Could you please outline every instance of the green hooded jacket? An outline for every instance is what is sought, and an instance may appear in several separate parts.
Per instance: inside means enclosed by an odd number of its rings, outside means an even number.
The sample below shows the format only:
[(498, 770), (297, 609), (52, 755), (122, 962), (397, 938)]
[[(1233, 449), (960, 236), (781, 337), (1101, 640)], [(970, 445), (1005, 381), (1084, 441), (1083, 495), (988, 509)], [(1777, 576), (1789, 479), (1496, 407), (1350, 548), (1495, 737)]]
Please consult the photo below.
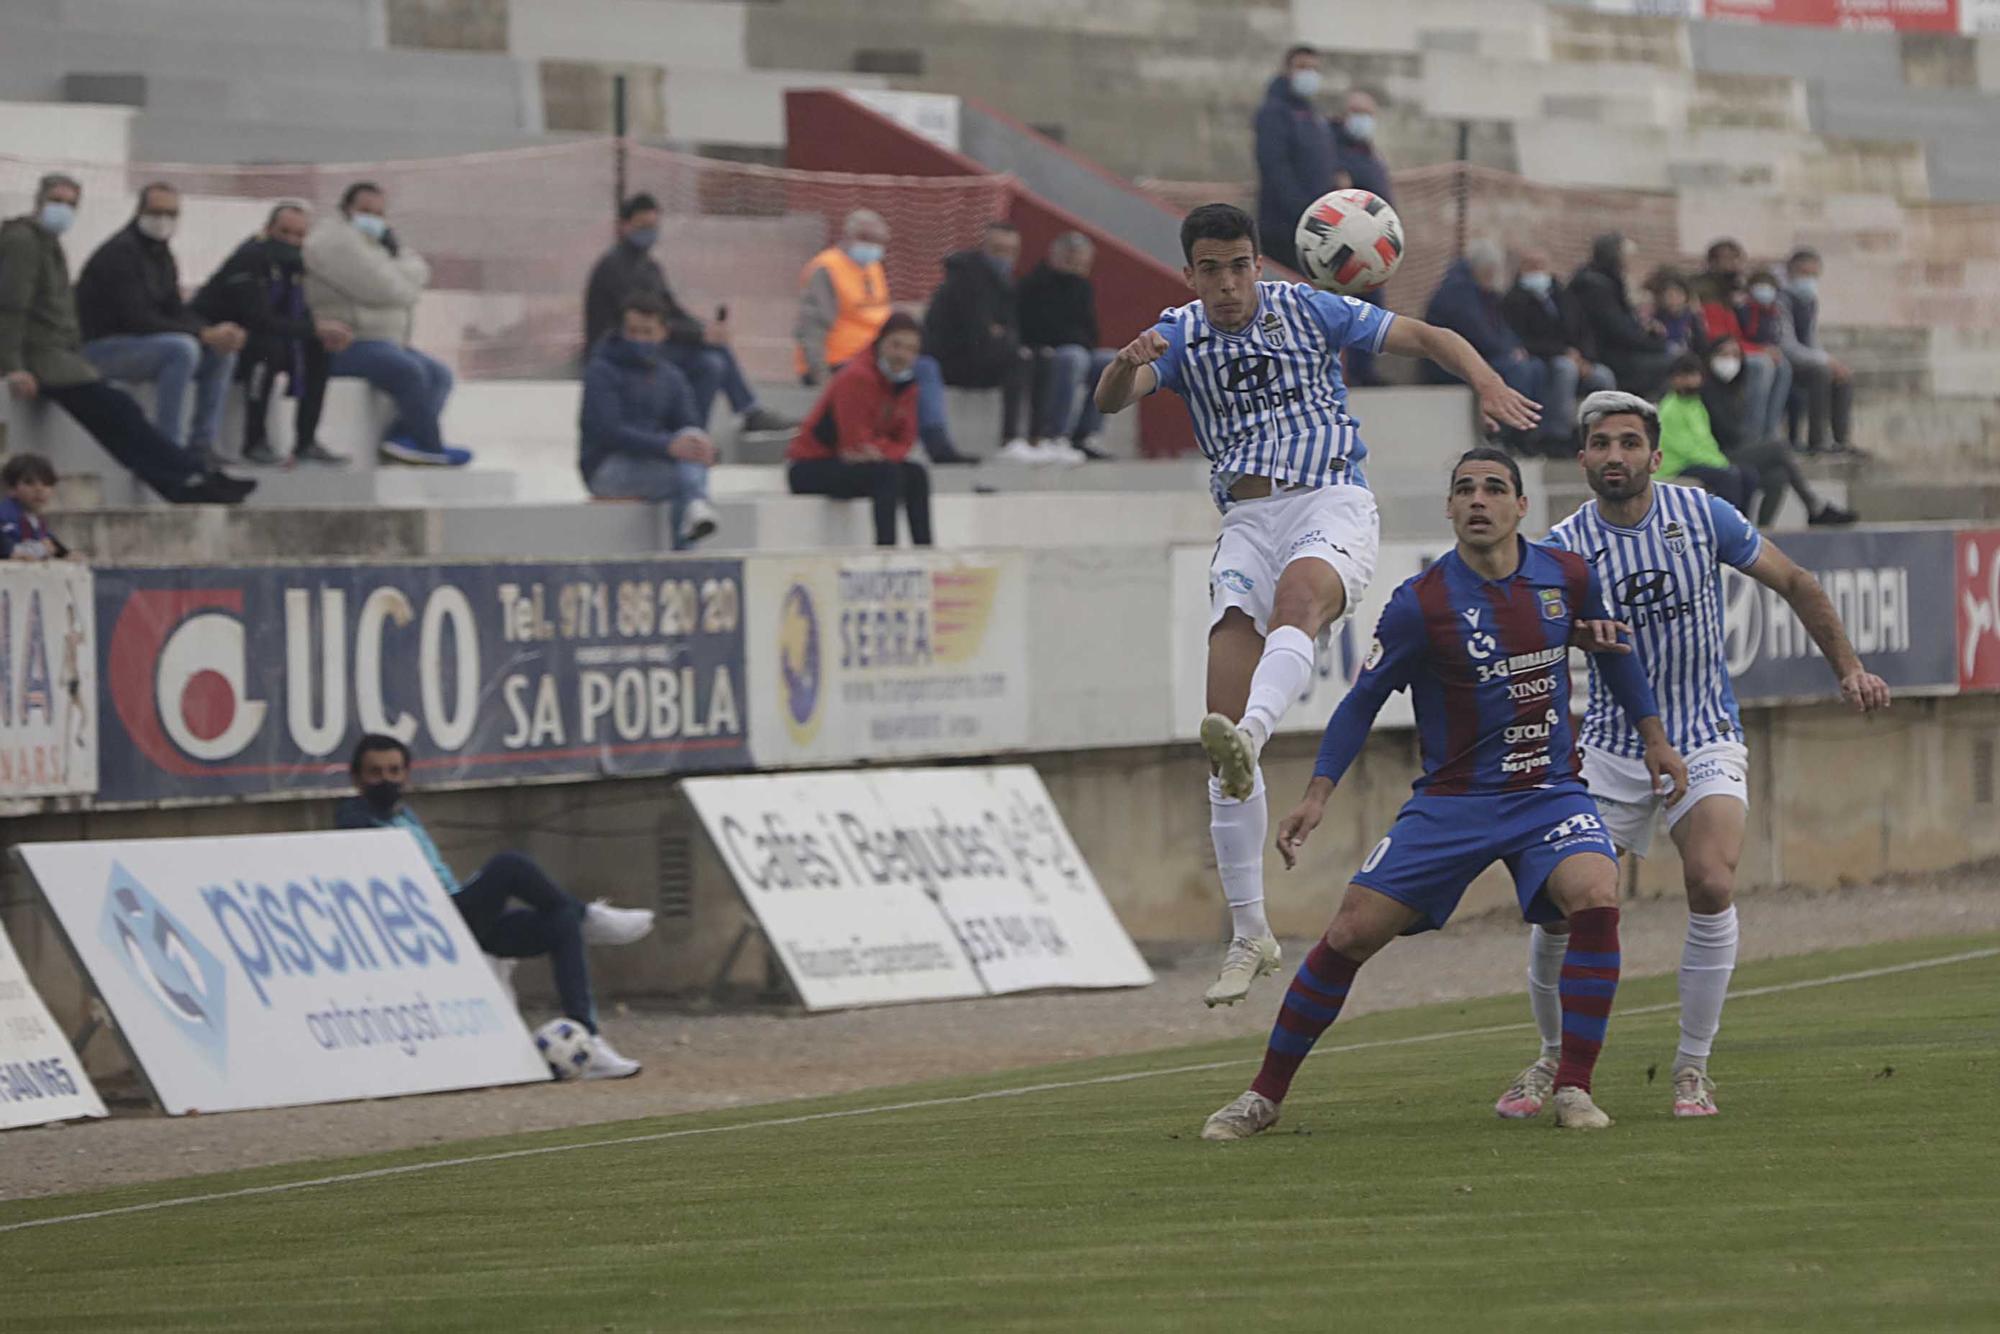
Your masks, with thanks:
[(1714, 436), (1707, 408), (1698, 394), (1669, 393), (1659, 404), (1661, 432), (1660, 445), (1664, 463), (1654, 476), (1663, 481), (1679, 475), (1692, 465), (1727, 469), (1731, 465)]
[(58, 238), (41, 227), (32, 217), (24, 216), (0, 222), (0, 376), (25, 369), (44, 385), (57, 388), (91, 382), (100, 377), (82, 354), (77, 313), (66, 260)]

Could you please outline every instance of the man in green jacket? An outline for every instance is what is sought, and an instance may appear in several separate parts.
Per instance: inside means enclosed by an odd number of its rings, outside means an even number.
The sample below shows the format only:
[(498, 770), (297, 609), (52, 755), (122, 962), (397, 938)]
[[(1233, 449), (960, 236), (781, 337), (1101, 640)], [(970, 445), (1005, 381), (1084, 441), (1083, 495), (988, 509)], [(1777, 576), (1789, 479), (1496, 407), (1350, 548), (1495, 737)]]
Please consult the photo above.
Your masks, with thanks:
[(30, 214), (0, 222), (0, 373), (13, 397), (25, 403), (44, 399), (64, 409), (121, 464), (165, 499), (177, 503), (240, 503), (257, 484), (205, 468), (201, 460), (159, 432), (133, 397), (105, 382), (83, 354), (75, 301), (60, 237), (74, 221), (82, 187), (70, 177), (52, 173), (40, 179)]
[(1759, 482), (1755, 473), (1731, 463), (1723, 452), (1713, 432), (1710, 417), (1700, 393), (1704, 371), (1700, 357), (1686, 352), (1675, 361), (1669, 371), (1669, 391), (1659, 404), (1661, 465), (1654, 475), (1660, 482), (1684, 475), (1740, 510), (1745, 509)]

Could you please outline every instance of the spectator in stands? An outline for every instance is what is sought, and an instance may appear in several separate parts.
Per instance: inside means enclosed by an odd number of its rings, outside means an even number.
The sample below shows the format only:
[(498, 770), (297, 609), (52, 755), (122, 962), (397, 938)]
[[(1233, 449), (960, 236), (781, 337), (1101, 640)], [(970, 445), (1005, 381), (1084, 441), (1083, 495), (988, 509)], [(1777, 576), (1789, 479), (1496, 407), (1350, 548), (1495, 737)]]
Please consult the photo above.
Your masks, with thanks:
[(1100, 347), (1094, 288), (1089, 278), (1095, 247), (1084, 233), (1071, 231), (1056, 237), (1044, 261), (1020, 282), (1019, 309), (1022, 342), (1039, 357), (1043, 378), (1035, 410), (1034, 449), (1049, 462), (1071, 462), (1108, 458), (1099, 447), (1102, 418), (1090, 390), (1115, 355), (1114, 350)]
[[(1369, 191), (1393, 205), (1390, 171), (1375, 146), (1378, 105), (1373, 95), (1357, 87), (1346, 94), (1343, 116), (1332, 122), (1336, 157), (1335, 188), (1357, 188)], [(1349, 347), (1344, 354), (1345, 382), (1353, 387), (1379, 387), (1383, 382), (1375, 370), (1375, 353), (1363, 347)], [(1380, 288), (1358, 294), (1359, 298), (1381, 307), (1384, 301)]]
[[(797, 363), (803, 384), (817, 387), (855, 356), (869, 349), (891, 311), (889, 286), (883, 261), (890, 235), (886, 222), (874, 210), (856, 209), (845, 218), (841, 244), (822, 251), (809, 262), (801, 276), (802, 300), (795, 332), (798, 349)], [(919, 435), (933, 464), (969, 464), (974, 460), (958, 452), (949, 435), (942, 372), (934, 357), (925, 355), (915, 363)]]
[(661, 207), (651, 194), (639, 193), (622, 202), (617, 227), (619, 237), (592, 269), (586, 292), (586, 359), (599, 340), (619, 324), (626, 298), (643, 292), (660, 300), (667, 315), (667, 340), (662, 346), (662, 358), (679, 368), (690, 384), (697, 423), (706, 426), (718, 390), (725, 395), (745, 434), (789, 434), (799, 424), (760, 405), (731, 347), (726, 307), (718, 307), (715, 320), (705, 322), (679, 305), (651, 251), (660, 236)]
[(337, 214), (312, 225), (304, 242), (305, 290), (311, 310), (352, 330), (353, 341), (332, 356), (329, 369), (332, 376), (360, 378), (392, 399), (398, 412), (379, 445), (382, 456), (397, 462), (434, 466), (462, 466), (471, 460), (470, 451), (444, 443), (439, 422), (454, 383), (450, 368), (410, 346), (415, 308), (430, 278), (430, 267), (417, 253), (403, 246), (388, 224), (386, 193), (374, 182), (352, 183), (342, 195)]
[(73, 553), (49, 529), (45, 516), (53, 501), (59, 476), (49, 459), (34, 453), (12, 454), (0, 468), (0, 488), (6, 495), (0, 502), (0, 560), (39, 561), (65, 558)]
[(238, 246), (200, 290), (190, 305), (208, 320), (233, 322), (247, 330), (247, 342), (239, 357), (237, 377), (245, 386), (246, 410), (242, 456), (246, 462), (271, 465), (285, 462), (268, 441), (269, 408), (280, 376), (286, 380), (288, 394), (297, 400), (292, 461), (341, 466), (350, 461), (316, 439), (329, 372), (330, 357), (353, 343), (353, 330), (338, 320), (315, 318), (304, 297), (303, 247), (310, 223), (306, 205), (292, 200), (273, 207), (264, 229)]
[[(158, 182), (143, 187), (134, 219), (100, 245), (83, 266), (76, 281), (76, 302), (85, 356), (105, 378), (125, 384), (152, 384), (156, 395), (154, 419), (160, 433), (205, 459), (214, 453), (228, 386), (245, 339), (245, 328), (232, 321), (211, 321), (183, 301), (176, 261), (168, 243), (176, 231), (181, 210), (180, 194), (169, 184)], [(195, 390), (191, 423), (186, 398), (191, 383)]]
[[(581, 1076), (585, 1079), (620, 1078), (638, 1074), (641, 1065), (620, 1055), (599, 1033), (585, 946), (635, 943), (653, 930), (653, 911), (615, 908), (600, 900), (587, 906), (557, 886), (542, 868), (520, 852), (500, 852), (462, 884), (447, 864), (421, 820), (405, 802), (411, 751), (395, 736), (371, 733), (360, 738), (349, 768), (358, 795), (340, 800), (334, 813), (337, 829), (404, 829), (415, 839), (482, 951), (503, 959), (549, 956), (562, 1012), (593, 1034), (591, 1057)], [(526, 906), (510, 908), (510, 898)]]
[(979, 248), (954, 253), (944, 260), (944, 279), (932, 295), (924, 322), (924, 350), (938, 362), (945, 385), (974, 389), (998, 389), (1001, 394), (1003, 440), (1007, 455), (1033, 462), (1043, 461), (1025, 439), (1025, 410), (1031, 365), (1029, 356), (1021, 344), (1014, 267), (1020, 252), (1020, 235), (1011, 223), (997, 220), (986, 224)]
[(30, 214), (0, 222), (0, 373), (16, 400), (46, 399), (62, 408), (116, 460), (165, 499), (177, 503), (238, 503), (256, 488), (256, 482), (223, 474), (161, 433), (131, 396), (105, 382), (83, 353), (75, 300), (59, 236), (73, 224), (82, 189), (73, 178), (53, 173), (39, 180)]
[(1678, 271), (1663, 265), (1656, 269), (1644, 285), (1654, 302), (1650, 325), (1665, 338), (1667, 349), (1678, 358), (1684, 353), (1697, 353), (1697, 361), (1706, 341), (1700, 315), (1693, 305), (1688, 281)]
[(709, 468), (718, 460), (717, 447), (703, 429), (686, 376), (661, 354), (671, 319), (665, 305), (655, 294), (640, 292), (626, 298), (620, 329), (595, 343), (585, 374), (580, 419), (580, 466), (586, 487), (594, 497), (668, 503), (675, 549), (684, 549), (716, 532), (717, 514), (708, 499)]
[(913, 546), (931, 546), (928, 473), (908, 456), (917, 437), (915, 368), (921, 353), (921, 329), (915, 318), (899, 312), (887, 317), (868, 353), (850, 358), (824, 391), (790, 446), (788, 480), (792, 493), (872, 501), (877, 546), (896, 546), (898, 508), (907, 513)]
[[(1502, 293), (1507, 289), (1506, 258), (1503, 248), (1494, 240), (1479, 237), (1466, 244), (1463, 256), (1452, 264), (1424, 311), (1424, 322), (1456, 332), (1517, 392), (1538, 400), (1545, 381), (1544, 367), (1530, 357), (1503, 314)], [(1428, 384), (1457, 384), (1458, 378), (1433, 361), (1423, 362), (1419, 373)]]
[(1781, 300), (1785, 308), (1793, 340), (1784, 346), (1793, 371), (1796, 396), (1802, 399), (1808, 421), (1807, 450), (1814, 453), (1863, 454), (1851, 442), (1853, 379), (1848, 367), (1823, 349), (1818, 339), (1818, 284), (1822, 268), (1821, 254), (1808, 247), (1800, 247), (1789, 257)]
[(1663, 460), (1654, 477), (1664, 482), (1685, 475), (1739, 509), (1746, 509), (1760, 482), (1755, 472), (1732, 462), (1723, 452), (1712, 430), (1710, 414), (1702, 396), (1705, 371), (1702, 357), (1689, 351), (1678, 358), (1670, 370), (1669, 391), (1660, 401), (1660, 450)]
[(1589, 260), (1573, 277), (1569, 288), (1582, 313), (1586, 329), (1595, 340), (1597, 359), (1610, 368), (1619, 388), (1653, 399), (1665, 385), (1668, 369), (1674, 359), (1663, 333), (1645, 326), (1634, 311), (1626, 286), (1626, 267), (1637, 248), (1619, 233), (1606, 233), (1594, 239)]
[(1742, 428), (1747, 439), (1758, 442), (1780, 438), (1792, 379), (1790, 366), (1776, 340), (1777, 330), (1767, 322), (1759, 323), (1750, 306), (1745, 279), (1747, 256), (1741, 244), (1726, 238), (1712, 243), (1706, 254), (1707, 268), (1694, 285), (1694, 294), (1700, 305), (1704, 335), (1711, 346), (1726, 334), (1737, 341), (1743, 361), (1742, 382), (1738, 391), (1743, 405)]
[(1300, 218), (1310, 204), (1334, 187), (1338, 158), (1333, 132), (1312, 103), (1323, 86), (1320, 54), (1313, 46), (1300, 44), (1286, 51), (1281, 71), (1268, 83), (1265, 97), (1254, 117), (1255, 154), (1259, 177), (1258, 225), (1262, 252), (1273, 261), (1295, 270), (1299, 267), (1294, 234)]
[(1759, 505), (1755, 521), (1760, 528), (1771, 524), (1779, 513), (1787, 487), (1799, 497), (1813, 526), (1855, 523), (1856, 513), (1822, 500), (1808, 483), (1793, 451), (1779, 438), (1756, 438), (1748, 424), (1758, 407), (1747, 399), (1742, 373), (1746, 364), (1741, 343), (1732, 333), (1712, 339), (1707, 355), (1707, 371), (1700, 390), (1713, 436), (1732, 463), (1753, 472), (1758, 479)]
[(1611, 370), (1594, 359), (1595, 340), (1571, 293), (1555, 276), (1547, 254), (1539, 249), (1530, 249), (1522, 255), (1516, 280), (1500, 304), (1504, 317), (1530, 357), (1542, 367), (1540, 390), (1527, 395), (1542, 403), (1541, 429), (1532, 443), (1536, 450), (1557, 458), (1574, 451), (1573, 426), (1578, 395), (1616, 387)]

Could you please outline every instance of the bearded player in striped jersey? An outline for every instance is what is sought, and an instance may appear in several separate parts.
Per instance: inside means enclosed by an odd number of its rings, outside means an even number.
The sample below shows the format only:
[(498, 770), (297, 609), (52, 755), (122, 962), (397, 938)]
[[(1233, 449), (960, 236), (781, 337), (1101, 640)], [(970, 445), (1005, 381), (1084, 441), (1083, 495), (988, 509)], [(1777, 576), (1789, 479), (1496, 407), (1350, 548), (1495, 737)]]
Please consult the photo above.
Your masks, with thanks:
[[(1760, 534), (1732, 505), (1697, 488), (1654, 482), (1661, 424), (1654, 404), (1630, 394), (1610, 391), (1591, 394), (1579, 408), (1582, 467), (1595, 498), (1553, 529), (1546, 543), (1583, 555), (1602, 582), (1611, 616), (1629, 625), (1671, 741), (1688, 762), (1687, 796), (1669, 805), (1655, 792), (1642, 760), (1643, 748), (1593, 657), (1588, 708), (1580, 736), (1583, 778), (1618, 849), (1644, 857), (1660, 812), (1684, 862), (1689, 919), (1679, 976), (1680, 1040), (1674, 1063), (1672, 1112), (1677, 1117), (1712, 1117), (1718, 1110), (1707, 1066), (1738, 950), (1738, 923), (1732, 895), (1747, 822), (1747, 749), (1726, 663), (1720, 566), (1731, 565), (1785, 598), (1835, 673), (1844, 699), (1864, 714), (1890, 706), (1888, 686), (1863, 666), (1819, 582)], [(1541, 1054), (1496, 1102), (1496, 1114), (1510, 1119), (1536, 1116), (1554, 1085), (1563, 1029), (1558, 990), (1567, 927), (1558, 923), (1534, 927), (1530, 955), (1530, 1000), (1541, 1038)]]
[(1511, 389), (1460, 335), (1300, 283), (1264, 281), (1253, 219), (1234, 205), (1208, 204), (1191, 211), (1180, 228), (1186, 279), (1198, 300), (1163, 312), (1160, 321), (1120, 350), (1095, 389), (1095, 404), (1106, 413), (1118, 412), (1164, 386), (1187, 403), (1200, 448), (1211, 464), (1211, 493), (1224, 518), (1210, 572), (1211, 606), (1203, 745), (1210, 762), (1211, 835), (1232, 927), (1223, 967), (1204, 997), (1208, 1006), (1240, 1002), (1255, 978), (1278, 969), (1281, 955), (1264, 910), (1263, 861), (1269, 817), (1258, 755), (1281, 717), (1312, 681), (1315, 638), (1359, 601), (1373, 575), (1379, 547), (1378, 511), (1360, 468), (1367, 451), (1348, 408), (1339, 355), (1350, 347), (1432, 359), (1470, 384), (1488, 421), (1528, 430), (1539, 420), (1538, 406)]

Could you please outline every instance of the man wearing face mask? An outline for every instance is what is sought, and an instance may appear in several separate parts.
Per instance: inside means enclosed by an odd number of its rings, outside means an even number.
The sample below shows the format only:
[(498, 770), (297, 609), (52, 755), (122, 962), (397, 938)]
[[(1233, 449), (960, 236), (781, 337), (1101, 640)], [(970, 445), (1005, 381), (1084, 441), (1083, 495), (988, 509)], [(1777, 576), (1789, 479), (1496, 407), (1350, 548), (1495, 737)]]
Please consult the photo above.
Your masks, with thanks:
[(921, 350), (921, 327), (913, 317), (898, 311), (887, 318), (868, 354), (851, 359), (834, 377), (802, 425), (789, 450), (787, 480), (793, 494), (872, 500), (876, 545), (894, 548), (898, 539), (899, 511), (906, 516), (913, 546), (932, 545), (929, 474), (909, 456), (917, 436), (915, 369)]
[(950, 254), (944, 262), (944, 279), (932, 295), (924, 320), (924, 348), (938, 362), (945, 385), (973, 389), (999, 389), (1002, 396), (1002, 451), (1027, 463), (1046, 461), (1026, 440), (1026, 402), (1032, 364), (1020, 340), (1014, 267), (1020, 252), (1020, 235), (1011, 223), (997, 220), (986, 225), (979, 248)]
[(461, 882), (443, 858), (423, 822), (406, 803), (410, 755), (408, 745), (392, 735), (370, 733), (360, 738), (349, 768), (358, 795), (341, 800), (335, 808), (335, 827), (342, 830), (401, 829), (412, 835), (480, 947), (488, 955), (509, 959), (548, 956), (562, 1012), (591, 1032), (591, 1058), (580, 1077), (587, 1080), (629, 1077), (640, 1072), (640, 1064), (621, 1055), (599, 1034), (585, 946), (631, 944), (652, 932), (655, 914), (651, 910), (615, 908), (600, 900), (587, 906), (560, 888), (536, 863), (521, 853), (509, 851), (492, 856), (475, 875)]
[(1271, 80), (1253, 122), (1259, 181), (1258, 230), (1263, 255), (1293, 270), (1299, 267), (1294, 234), (1300, 217), (1312, 202), (1335, 187), (1337, 155), (1332, 132), (1312, 102), (1323, 87), (1320, 53), (1313, 47), (1301, 44), (1287, 50), (1280, 72)]
[(281, 376), (296, 402), (293, 461), (329, 465), (344, 465), (348, 460), (316, 440), (331, 356), (352, 343), (353, 331), (339, 321), (315, 318), (305, 300), (302, 246), (310, 224), (306, 206), (294, 200), (275, 205), (263, 230), (237, 247), (191, 301), (190, 306), (209, 320), (235, 322), (249, 335), (238, 361), (238, 377), (245, 386), (246, 408), (242, 457), (246, 462), (268, 465), (286, 463), (268, 441), (269, 408)]
[[(205, 458), (214, 451), (226, 393), (246, 337), (244, 327), (232, 321), (211, 322), (182, 300), (176, 261), (168, 244), (177, 229), (182, 200), (174, 186), (158, 181), (143, 188), (133, 220), (94, 251), (77, 278), (76, 301), (84, 354), (105, 378), (128, 384), (152, 384), (155, 388), (155, 422), (162, 434)], [(186, 399), (191, 384), (196, 394), (190, 423)]]
[(580, 466), (587, 489), (599, 498), (642, 500), (668, 504), (674, 549), (684, 549), (712, 535), (718, 527), (717, 514), (707, 498), (709, 469), (718, 459), (716, 446), (703, 429), (686, 377), (660, 351), (668, 335), (668, 312), (657, 296), (639, 292), (624, 302), (621, 328), (596, 342), (585, 374), (580, 419)]
[(59, 237), (74, 223), (82, 188), (73, 178), (53, 173), (39, 180), (30, 214), (0, 223), (0, 373), (12, 398), (24, 404), (40, 400), (59, 405), (116, 460), (162, 497), (174, 503), (238, 503), (256, 488), (256, 482), (220, 473), (157, 429), (130, 395), (105, 382), (83, 353), (75, 298)]
[(439, 422), (454, 383), (450, 368), (410, 346), (416, 305), (430, 280), (429, 264), (397, 238), (386, 217), (387, 195), (378, 184), (363, 181), (352, 184), (342, 194), (338, 211), (311, 226), (303, 247), (306, 295), (312, 310), (351, 329), (354, 341), (331, 357), (330, 374), (360, 378), (392, 399), (398, 412), (379, 445), (382, 458), (398, 462), (434, 466), (463, 466), (471, 461), (471, 452), (444, 443)]
[(1545, 406), (1541, 430), (1533, 443), (1552, 457), (1573, 453), (1573, 420), (1578, 394), (1614, 388), (1615, 380), (1611, 370), (1594, 359), (1595, 338), (1567, 287), (1555, 278), (1547, 253), (1534, 248), (1523, 253), (1515, 283), (1501, 302), (1503, 314), (1530, 357), (1544, 369), (1540, 393), (1530, 393)]
[(594, 266), (586, 288), (585, 355), (587, 361), (596, 343), (619, 324), (625, 300), (641, 293), (659, 299), (667, 315), (667, 336), (660, 355), (687, 376), (698, 422), (707, 423), (716, 394), (724, 394), (733, 412), (740, 414), (745, 434), (789, 433), (798, 423), (762, 407), (731, 348), (726, 310), (706, 324), (676, 301), (662, 268), (650, 252), (660, 238), (661, 208), (654, 196), (641, 192), (625, 200), (619, 209), (618, 238)]
[(1626, 283), (1627, 267), (1637, 248), (1619, 233), (1606, 233), (1594, 239), (1589, 260), (1573, 277), (1570, 286), (1589, 336), (1595, 340), (1595, 358), (1610, 368), (1619, 387), (1640, 397), (1655, 398), (1664, 387), (1675, 354), (1669, 351), (1663, 334), (1642, 324), (1634, 311)]
[[(1393, 204), (1390, 170), (1374, 145), (1378, 119), (1378, 104), (1373, 95), (1357, 87), (1347, 93), (1342, 116), (1331, 122), (1336, 152), (1335, 187), (1364, 189)], [(1384, 383), (1375, 370), (1375, 355), (1365, 348), (1349, 348), (1345, 355), (1346, 380), (1350, 386), (1369, 387)], [(1359, 294), (1359, 298), (1381, 307), (1384, 303), (1380, 288)], [(1548, 413), (1543, 421), (1553, 421), (1554, 413)]]
[(1747, 363), (1740, 341), (1727, 333), (1709, 345), (1708, 373), (1701, 385), (1700, 396), (1708, 414), (1712, 434), (1731, 462), (1757, 475), (1760, 497), (1756, 519), (1758, 527), (1768, 527), (1776, 518), (1788, 489), (1798, 496), (1812, 526), (1854, 524), (1856, 513), (1822, 499), (1808, 482), (1792, 449), (1780, 438), (1757, 438), (1750, 421), (1756, 405), (1746, 397), (1743, 373)]
[(1801, 246), (1788, 258), (1784, 287), (1778, 296), (1786, 312), (1792, 339), (1784, 349), (1794, 371), (1794, 385), (1802, 399), (1808, 422), (1807, 451), (1862, 456), (1851, 440), (1853, 381), (1849, 367), (1820, 347), (1817, 335), (1819, 316), (1819, 283), (1823, 262), (1817, 250)]

